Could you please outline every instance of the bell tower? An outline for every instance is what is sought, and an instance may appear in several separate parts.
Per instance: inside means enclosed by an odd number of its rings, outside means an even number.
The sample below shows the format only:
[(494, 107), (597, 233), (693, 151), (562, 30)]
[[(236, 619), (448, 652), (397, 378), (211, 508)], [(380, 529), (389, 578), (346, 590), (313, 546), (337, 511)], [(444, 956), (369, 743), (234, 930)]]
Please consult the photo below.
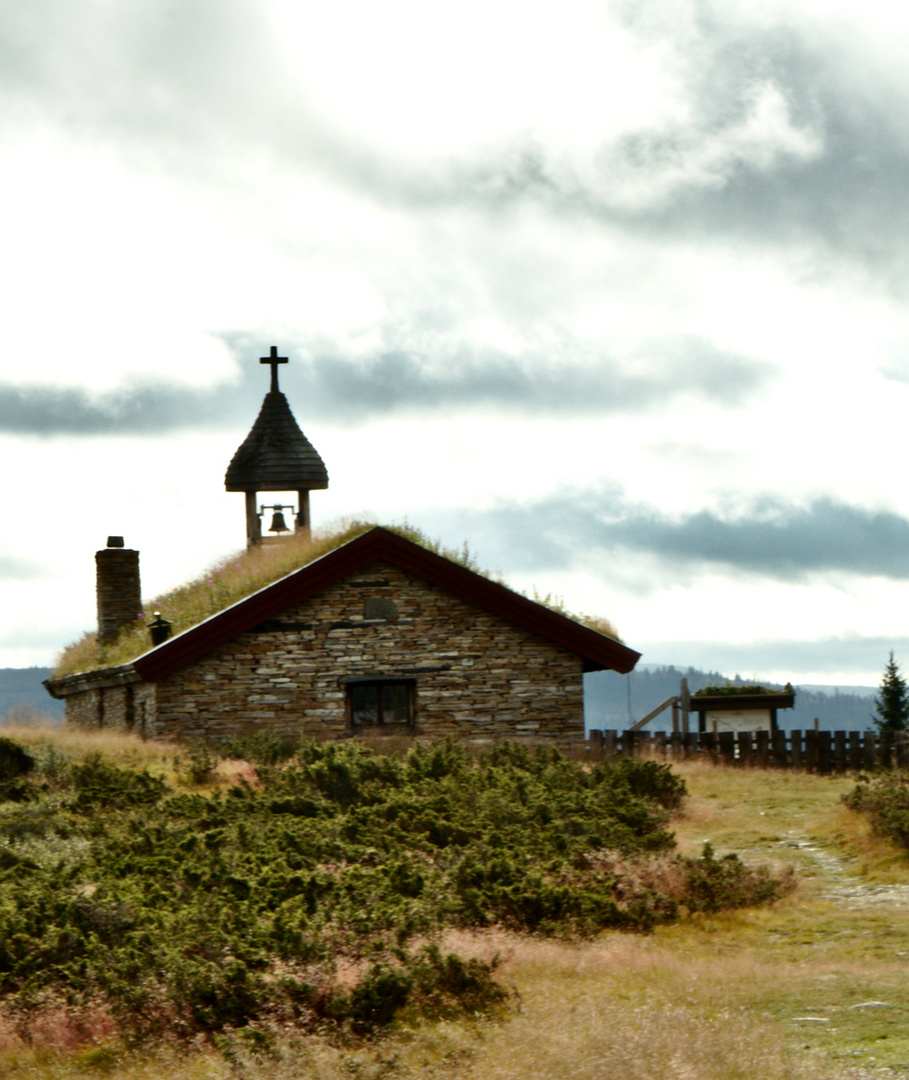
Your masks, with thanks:
[[(246, 501), (246, 533), (249, 546), (263, 541), (262, 518), (267, 509), (273, 512), (269, 532), (278, 535), (289, 531), (283, 511), (293, 511), (294, 532), (310, 532), (309, 491), (328, 488), (328, 474), (321, 457), (299, 428), (285, 396), (278, 388), (278, 365), (289, 363), (287, 358), (278, 356), (278, 348), (272, 345), (269, 356), (260, 358), (260, 362), (271, 367), (270, 387), (253, 427), (233, 456), (225, 475), (225, 490), (245, 492)], [(259, 506), (258, 492), (296, 493), (296, 504), (277, 503)]]

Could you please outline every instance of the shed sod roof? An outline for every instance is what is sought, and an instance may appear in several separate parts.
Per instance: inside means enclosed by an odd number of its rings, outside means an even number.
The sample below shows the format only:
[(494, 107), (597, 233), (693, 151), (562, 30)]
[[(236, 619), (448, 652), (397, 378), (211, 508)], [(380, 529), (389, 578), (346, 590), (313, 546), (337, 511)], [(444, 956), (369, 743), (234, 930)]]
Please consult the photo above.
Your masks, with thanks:
[(788, 709), (794, 707), (795, 694), (791, 687), (788, 691), (745, 694), (712, 695), (703, 693), (690, 695), (690, 710), (701, 712), (712, 712), (752, 710)]
[(621, 643), (384, 528), (377, 526), (281, 579), (212, 616), (137, 658), (131, 665), (142, 679), (153, 682), (209, 654), (212, 650), (375, 562), (386, 562), (528, 630), (581, 657), (585, 671), (611, 669), (624, 674), (632, 669), (641, 655)]

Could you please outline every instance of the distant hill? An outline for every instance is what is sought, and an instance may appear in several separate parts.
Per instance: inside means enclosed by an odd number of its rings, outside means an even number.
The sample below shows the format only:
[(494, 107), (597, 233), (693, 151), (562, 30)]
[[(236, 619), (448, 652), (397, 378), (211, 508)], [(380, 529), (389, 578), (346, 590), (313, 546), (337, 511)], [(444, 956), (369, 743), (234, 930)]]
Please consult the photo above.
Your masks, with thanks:
[(39, 714), (57, 720), (62, 720), (64, 712), (64, 703), (50, 697), (41, 682), (50, 676), (52, 668), (31, 667), (29, 668), (0, 668), (0, 717), (6, 717), (20, 709), (26, 712), (33, 710)]
[[(719, 673), (669, 666), (642, 665), (627, 676), (611, 672), (596, 672), (585, 675), (585, 718), (587, 729), (624, 730), (671, 696), (679, 694), (681, 677), (686, 677), (691, 692), (713, 685), (754, 683), (754, 679), (729, 678)], [(779, 725), (784, 730), (812, 728), (816, 717), (822, 730), (863, 730), (872, 728), (875, 687), (820, 687), (813, 685), (796, 686), (795, 708), (778, 712)], [(671, 731), (671, 711), (668, 710), (647, 725), (647, 731)], [(782, 684), (762, 680), (762, 685), (782, 689)]]

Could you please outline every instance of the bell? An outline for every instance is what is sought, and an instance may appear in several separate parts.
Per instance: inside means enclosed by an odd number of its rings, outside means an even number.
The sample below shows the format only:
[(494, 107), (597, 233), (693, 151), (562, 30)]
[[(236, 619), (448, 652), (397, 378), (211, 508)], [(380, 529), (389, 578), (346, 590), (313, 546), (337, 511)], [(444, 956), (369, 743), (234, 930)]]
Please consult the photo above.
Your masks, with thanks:
[(279, 509), (273, 513), (273, 516), (269, 531), (272, 532), (282, 532), (289, 531), (284, 519), (283, 512)]

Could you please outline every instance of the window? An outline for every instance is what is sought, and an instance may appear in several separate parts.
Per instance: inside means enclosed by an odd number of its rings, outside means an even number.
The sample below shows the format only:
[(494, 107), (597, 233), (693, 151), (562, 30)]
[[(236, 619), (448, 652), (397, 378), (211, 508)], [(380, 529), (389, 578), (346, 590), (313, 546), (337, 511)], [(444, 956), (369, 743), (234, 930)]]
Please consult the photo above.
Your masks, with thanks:
[(352, 727), (393, 726), (401, 727), (411, 725), (413, 721), (415, 686), (414, 680), (381, 679), (348, 683), (347, 689), (349, 713)]

